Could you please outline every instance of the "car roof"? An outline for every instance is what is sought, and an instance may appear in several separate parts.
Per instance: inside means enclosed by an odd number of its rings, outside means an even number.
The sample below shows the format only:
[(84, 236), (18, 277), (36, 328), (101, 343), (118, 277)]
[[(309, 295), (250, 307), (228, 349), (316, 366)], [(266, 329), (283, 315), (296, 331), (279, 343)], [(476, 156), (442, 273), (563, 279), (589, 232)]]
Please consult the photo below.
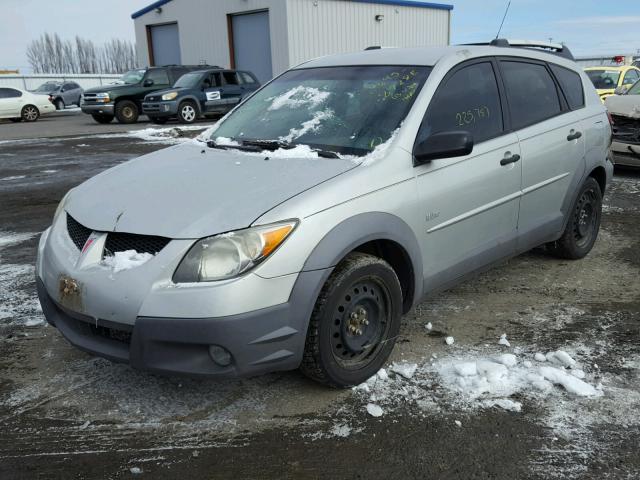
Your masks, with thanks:
[(313, 59), (294, 67), (298, 69), (337, 66), (376, 65), (400, 65), (433, 66), (438, 62), (447, 58), (458, 57), (468, 59), (486, 56), (514, 56), (552, 62), (572, 68), (577, 69), (576, 64), (572, 61), (544, 50), (533, 48), (519, 48), (515, 46), (506, 47), (485, 45), (457, 45), (453, 46), (396, 48), (392, 47), (376, 47), (362, 51), (332, 55)]

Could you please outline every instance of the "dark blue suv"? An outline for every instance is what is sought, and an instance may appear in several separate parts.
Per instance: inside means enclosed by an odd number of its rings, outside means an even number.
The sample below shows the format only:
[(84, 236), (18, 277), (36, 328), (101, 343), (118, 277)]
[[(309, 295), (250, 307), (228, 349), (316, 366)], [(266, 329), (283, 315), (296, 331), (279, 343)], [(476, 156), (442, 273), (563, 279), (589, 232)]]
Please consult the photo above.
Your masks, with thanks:
[(228, 112), (245, 97), (261, 86), (252, 73), (245, 71), (228, 70), (217, 68), (195, 71), (185, 74), (178, 79), (172, 88), (153, 92), (145, 96), (142, 106), (143, 113), (149, 117), (154, 123), (165, 123), (169, 118), (176, 117), (182, 123), (192, 123), (198, 118), (204, 116), (218, 116)]

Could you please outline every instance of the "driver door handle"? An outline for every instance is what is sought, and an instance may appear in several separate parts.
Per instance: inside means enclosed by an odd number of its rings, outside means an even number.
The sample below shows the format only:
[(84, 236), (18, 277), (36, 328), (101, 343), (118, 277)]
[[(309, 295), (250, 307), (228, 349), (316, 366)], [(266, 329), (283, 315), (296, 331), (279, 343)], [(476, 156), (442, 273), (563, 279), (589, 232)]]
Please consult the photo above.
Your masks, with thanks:
[(500, 161), (500, 165), (502, 166), (509, 165), (507, 164), (518, 162), (520, 159), (520, 155), (516, 154), (504, 158)]
[(567, 136), (567, 140), (570, 141), (576, 140), (582, 137), (582, 132), (578, 131), (571, 130), (569, 135)]

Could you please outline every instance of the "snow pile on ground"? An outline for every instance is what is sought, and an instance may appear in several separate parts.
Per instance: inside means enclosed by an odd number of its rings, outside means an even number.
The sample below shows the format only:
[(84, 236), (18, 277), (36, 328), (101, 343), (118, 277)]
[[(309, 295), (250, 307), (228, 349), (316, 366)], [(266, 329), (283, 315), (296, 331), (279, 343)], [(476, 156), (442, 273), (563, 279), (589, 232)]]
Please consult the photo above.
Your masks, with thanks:
[[(523, 400), (543, 400), (550, 397), (568, 399), (583, 397), (602, 397), (604, 393), (600, 384), (594, 386), (586, 380), (587, 374), (567, 351), (559, 350), (546, 353), (543, 364), (513, 353), (459, 357), (449, 356), (439, 360), (434, 356), (422, 365), (404, 362), (391, 364), (387, 370), (383, 369), (365, 382), (353, 388), (354, 392), (366, 399), (365, 409), (371, 416), (381, 416), (392, 410), (399, 403), (411, 403), (428, 410), (439, 409), (437, 399), (444, 397), (446, 404), (464, 408), (490, 408), (495, 407), (514, 412), (521, 412)], [(442, 396), (433, 393), (440, 392)]]
[(35, 237), (39, 233), (22, 233), (6, 232), (0, 231), (0, 249), (17, 244), (21, 243)]
[(137, 267), (145, 263), (151, 259), (153, 255), (149, 253), (139, 253), (134, 250), (126, 250), (128, 251), (115, 252), (113, 256), (108, 256), (103, 259), (102, 264), (112, 269), (114, 273), (115, 273)]

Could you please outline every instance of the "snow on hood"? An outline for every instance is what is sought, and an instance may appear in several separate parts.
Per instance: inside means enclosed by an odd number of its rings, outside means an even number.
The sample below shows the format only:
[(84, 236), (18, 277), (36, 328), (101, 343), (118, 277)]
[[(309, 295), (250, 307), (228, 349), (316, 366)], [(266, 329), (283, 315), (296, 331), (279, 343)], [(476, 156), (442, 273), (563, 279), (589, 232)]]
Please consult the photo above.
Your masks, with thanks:
[(305, 155), (290, 158), (283, 155), (295, 154), (293, 150), (284, 150), (279, 157), (276, 151), (263, 154), (243, 155), (236, 151), (211, 149), (198, 142), (189, 142), (184, 144), (158, 151), (112, 168), (90, 179), (74, 189), (68, 199), (66, 209), (72, 217), (87, 227), (99, 231), (114, 231), (163, 236), (171, 238), (198, 238), (248, 227), (258, 218), (277, 205), (306, 190), (356, 167), (357, 163), (347, 159), (310, 158)]

